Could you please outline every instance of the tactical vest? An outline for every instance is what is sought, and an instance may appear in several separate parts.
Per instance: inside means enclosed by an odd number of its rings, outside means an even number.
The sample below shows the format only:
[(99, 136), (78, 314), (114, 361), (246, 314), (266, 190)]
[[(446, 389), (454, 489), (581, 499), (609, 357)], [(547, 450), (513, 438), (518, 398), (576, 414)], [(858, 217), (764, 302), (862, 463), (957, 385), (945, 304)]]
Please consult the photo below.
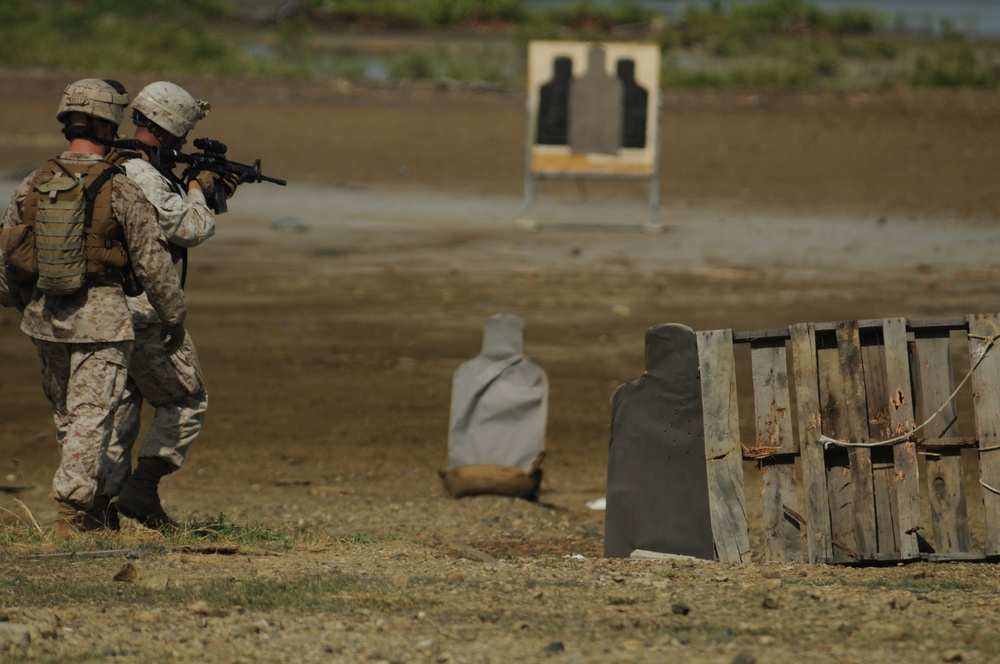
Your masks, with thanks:
[(23, 204), (22, 223), (33, 230), (36, 262), (37, 286), (45, 294), (71, 294), (80, 288), (87, 277), (111, 273), (121, 277), (131, 272), (123, 227), (115, 218), (112, 207), (110, 179), (122, 169), (104, 161), (75, 164), (53, 159), (42, 166)]

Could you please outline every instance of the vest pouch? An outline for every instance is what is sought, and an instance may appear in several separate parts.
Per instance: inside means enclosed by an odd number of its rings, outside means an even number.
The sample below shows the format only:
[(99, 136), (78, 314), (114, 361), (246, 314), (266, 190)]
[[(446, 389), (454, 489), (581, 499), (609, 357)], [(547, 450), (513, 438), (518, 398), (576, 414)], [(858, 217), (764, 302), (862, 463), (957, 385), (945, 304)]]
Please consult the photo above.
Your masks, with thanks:
[(15, 226), (6, 227), (0, 230), (0, 252), (6, 257), (8, 265), (12, 268), (18, 278), (26, 280), (34, 279), (38, 271), (34, 237), (34, 232), (31, 226), (26, 224), (20, 224)]
[(111, 270), (119, 270), (125, 267), (129, 262), (129, 258), (126, 248), (118, 240), (105, 240), (95, 235), (88, 235), (87, 240), (88, 257), (91, 262), (90, 272), (98, 274)]
[(38, 277), (36, 285), (41, 292), (47, 295), (65, 295), (74, 293), (82, 287), (87, 269), (85, 193), (84, 179), (57, 172), (37, 184), (38, 207), (35, 219), (35, 245), (38, 267)]
[(117, 240), (111, 239), (106, 240), (97, 235), (87, 235), (87, 252), (90, 263), (88, 270), (90, 274), (102, 274), (110, 272), (120, 275), (124, 293), (130, 297), (136, 297), (142, 294), (143, 289), (132, 268), (127, 250), (123, 244)]

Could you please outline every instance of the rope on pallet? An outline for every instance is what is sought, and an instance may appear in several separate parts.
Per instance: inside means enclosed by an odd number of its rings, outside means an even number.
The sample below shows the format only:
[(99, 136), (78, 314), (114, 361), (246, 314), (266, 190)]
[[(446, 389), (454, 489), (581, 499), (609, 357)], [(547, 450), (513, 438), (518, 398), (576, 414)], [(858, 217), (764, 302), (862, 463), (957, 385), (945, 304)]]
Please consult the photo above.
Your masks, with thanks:
[[(984, 336), (969, 334), (969, 339), (980, 339), (983, 343), (972, 353), (973, 362), (968, 372), (945, 402), (928, 418), (922, 423), (906, 433), (882, 441), (854, 442), (840, 440), (824, 435), (820, 435), (819, 440), (827, 450), (831, 446), (872, 448), (882, 446), (893, 445), (910, 440), (915, 433), (931, 423), (954, 399), (986, 355), (989, 349), (993, 347), (999, 335)], [(979, 449), (980, 452), (1000, 449), (1000, 445)], [(1000, 492), (990, 487), (986, 487), (996, 492)]]

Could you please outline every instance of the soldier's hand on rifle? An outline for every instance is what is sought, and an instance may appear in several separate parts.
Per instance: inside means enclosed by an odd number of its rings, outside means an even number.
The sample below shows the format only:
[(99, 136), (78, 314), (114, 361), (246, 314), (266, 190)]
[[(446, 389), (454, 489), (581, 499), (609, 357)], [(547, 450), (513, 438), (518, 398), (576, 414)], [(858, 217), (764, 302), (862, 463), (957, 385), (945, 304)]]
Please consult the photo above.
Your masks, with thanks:
[(235, 172), (231, 172), (219, 178), (224, 186), (227, 199), (232, 197), (235, 193), (237, 187), (244, 182), (243, 176)]
[(182, 322), (178, 324), (169, 326), (165, 325), (161, 333), (164, 342), (164, 346), (169, 355), (180, 349), (184, 342), (185, 336), (185, 328)]
[(206, 199), (211, 200), (215, 195), (215, 191), (216, 183), (220, 178), (215, 172), (205, 170), (197, 173), (192, 179), (198, 183), (202, 190)]

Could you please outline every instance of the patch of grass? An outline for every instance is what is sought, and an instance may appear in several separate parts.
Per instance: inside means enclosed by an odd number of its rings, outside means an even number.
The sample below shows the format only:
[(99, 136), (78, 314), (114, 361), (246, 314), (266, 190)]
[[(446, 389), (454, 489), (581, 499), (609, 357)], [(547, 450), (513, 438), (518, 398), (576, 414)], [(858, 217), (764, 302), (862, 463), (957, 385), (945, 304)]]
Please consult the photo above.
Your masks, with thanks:
[(526, 11), (522, 0), (312, 0), (309, 7), (325, 20), (351, 24), (375, 23), (388, 28), (449, 26), (473, 23), (498, 21), (503, 22), (516, 22), (524, 19)]
[(644, 596), (631, 596), (621, 596), (608, 598), (607, 602), (609, 606), (631, 606), (643, 603), (654, 602), (656, 598), (650, 595)]
[(941, 45), (936, 49), (918, 54), (909, 82), (912, 86), (957, 87), (986, 87), (993, 88), (1000, 84), (1000, 68), (995, 61), (991, 63), (986, 55), (978, 51), (968, 39), (960, 38)]
[(249, 519), (244, 523), (237, 523), (230, 515), (220, 514), (215, 519), (205, 523), (191, 525), (168, 535), (168, 539), (171, 543), (190, 544), (210, 544), (216, 546), (224, 545), (235, 546), (249, 546), (269, 550), (283, 551), (292, 548), (293, 540), (291, 535), (266, 528), (253, 519)]
[(392, 535), (377, 535), (369, 533), (361, 533), (359, 532), (339, 539), (342, 544), (355, 545), (366, 545), (377, 544), (387, 542), (398, 541), (399, 537)]
[(7, 550), (13, 547), (28, 547), (40, 545), (46, 541), (46, 532), (37, 522), (26, 505), (16, 500), (20, 509), (19, 513), (0, 507), (0, 513), (4, 518), (0, 520), (0, 550)]
[(231, 4), (218, 0), (204, 2), (197, 0), (154, 0), (138, 3), (121, 0), (95, 0), (87, 3), (37, 2), (30, 0), (4, 0), (0, 9), (0, 64), (8, 66), (34, 66), (84, 68), (111, 71), (131, 70), (173, 71), (186, 73), (260, 76), (269, 75), (291, 76), (297, 73), (295, 68), (284, 64), (255, 61), (230, 45), (214, 27), (231, 15)]
[(356, 611), (363, 608), (378, 610), (395, 605), (386, 596), (390, 587), (383, 582), (341, 575), (325, 575), (283, 580), (258, 580), (214, 581), (199, 588), (194, 599), (199, 599), (213, 606), (224, 607), (238, 606), (250, 610), (268, 611), (278, 609), (297, 611)]
[[(122, 71), (291, 79), (337, 79), (386, 83), (413, 81), (480, 83), (508, 86), (523, 85), (527, 43), (533, 40), (636, 41), (659, 43), (663, 53), (662, 84), (666, 87), (878, 88), (892, 86), (1000, 88), (1000, 42), (972, 39), (944, 22), (937, 37), (912, 36), (871, 9), (822, 10), (806, 0), (763, 0), (735, 3), (720, 0), (688, 7), (679, 15), (660, 14), (633, 0), (599, 3), (589, 0), (533, 9), (522, 0), (310, 0), (281, 7), (263, 19), (235, 0), (90, 0), (82, 4), (48, 0), (4, 0), (0, 5), (0, 66), (87, 69), (112, 75)], [(357, 36), (366, 32), (387, 37), (374, 43)]]

